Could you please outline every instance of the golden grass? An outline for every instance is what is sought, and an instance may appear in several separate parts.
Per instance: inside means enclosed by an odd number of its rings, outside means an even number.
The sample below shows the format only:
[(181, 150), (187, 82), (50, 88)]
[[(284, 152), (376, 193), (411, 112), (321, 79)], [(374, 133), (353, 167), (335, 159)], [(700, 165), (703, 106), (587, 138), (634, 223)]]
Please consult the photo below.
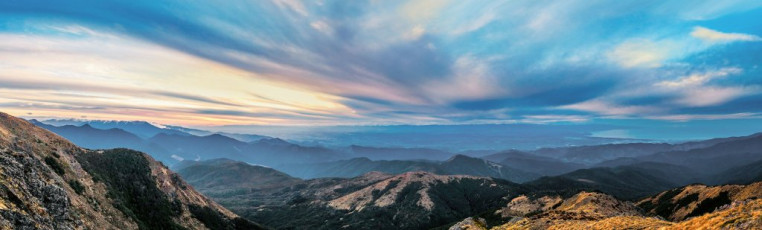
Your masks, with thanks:
[(718, 211), (694, 218), (676, 224), (670, 229), (762, 229), (762, 200), (758, 199), (742, 204), (735, 206), (724, 210)]
[(618, 216), (595, 221), (577, 220), (565, 220), (537, 219), (533, 220), (525, 219), (514, 223), (510, 223), (492, 228), (494, 230), (507, 230), (530, 229), (543, 229), (556, 230), (575, 229), (598, 230), (621, 229), (659, 229), (671, 226), (673, 223), (655, 218), (648, 217), (626, 216)]
[[(618, 216), (595, 220), (574, 220), (561, 215), (547, 215), (543, 217), (535, 218), (525, 218), (518, 221), (508, 223), (491, 229), (496, 230), (541, 229), (573, 230), (578, 229), (592, 230), (625, 229), (682, 230), (691, 230), (696, 229), (700, 230), (721, 229), (762, 229), (762, 199), (754, 199), (756, 200), (738, 201), (733, 203), (730, 207), (680, 222), (671, 222), (652, 217), (632, 216)], [(755, 194), (755, 191), (747, 191), (751, 194)]]

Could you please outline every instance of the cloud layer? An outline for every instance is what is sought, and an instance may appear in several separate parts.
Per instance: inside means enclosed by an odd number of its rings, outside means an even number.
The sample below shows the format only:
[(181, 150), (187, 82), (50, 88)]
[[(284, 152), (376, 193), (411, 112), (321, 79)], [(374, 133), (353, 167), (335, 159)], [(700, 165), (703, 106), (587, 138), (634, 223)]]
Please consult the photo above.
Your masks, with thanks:
[(446, 0), (402, 1), (227, 1), (224, 5), (213, 1), (69, 1), (64, 6), (38, 0), (0, 2), (0, 109), (19, 115), (47, 117), (85, 117), (97, 119), (138, 119), (173, 124), (213, 125), (234, 124), (387, 124), (555, 122), (579, 122), (598, 119), (723, 119), (756, 117), (762, 110), (762, 73), (758, 66), (762, 57), (762, 3), (755, 1), (707, 1), (687, 3), (683, 1), (450, 1)]

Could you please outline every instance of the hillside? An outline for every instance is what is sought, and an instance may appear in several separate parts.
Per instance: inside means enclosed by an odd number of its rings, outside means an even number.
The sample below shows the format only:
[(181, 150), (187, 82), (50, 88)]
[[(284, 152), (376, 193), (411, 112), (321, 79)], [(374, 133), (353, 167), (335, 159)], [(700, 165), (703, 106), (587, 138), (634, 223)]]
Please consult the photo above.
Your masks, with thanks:
[(239, 217), (198, 193), (165, 167), (145, 154), (125, 149), (94, 151), (81, 148), (52, 133), (21, 119), (0, 113), (0, 185), (0, 228), (41, 229), (157, 229), (229, 229), (244, 228), (257, 229), (262, 227)]
[(647, 214), (657, 215), (669, 220), (676, 221), (681, 221), (693, 217), (709, 213), (721, 207), (737, 202), (762, 198), (762, 181), (748, 185), (727, 185), (719, 186), (691, 185), (662, 192), (656, 195), (642, 200), (638, 202), (638, 206), (645, 210)]
[[(440, 226), (466, 217), (497, 208), (504, 204), (504, 197), (512, 197), (525, 191), (522, 186), (507, 181), (482, 177), (437, 175), (424, 172), (410, 172), (398, 175), (392, 175), (376, 172), (372, 172), (361, 176), (352, 178), (326, 178), (291, 182), (280, 187), (268, 186), (252, 188), (235, 192), (221, 193), (212, 192), (207, 194), (226, 207), (247, 218), (277, 229), (305, 228), (314, 229), (335, 229), (339, 228), (360, 229), (420, 229)], [(277, 178), (252, 172), (242, 175), (242, 177)]]

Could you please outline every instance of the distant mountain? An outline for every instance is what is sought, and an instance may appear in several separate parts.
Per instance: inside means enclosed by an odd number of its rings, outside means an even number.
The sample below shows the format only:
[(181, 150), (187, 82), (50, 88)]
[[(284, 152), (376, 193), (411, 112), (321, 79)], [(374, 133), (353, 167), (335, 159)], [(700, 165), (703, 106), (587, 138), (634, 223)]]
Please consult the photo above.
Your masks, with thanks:
[(580, 191), (600, 191), (614, 196), (621, 199), (630, 200), (645, 197), (676, 186), (676, 184), (665, 178), (658, 172), (635, 167), (617, 167), (615, 168), (599, 168), (583, 169), (560, 175), (551, 177), (545, 177), (523, 184), (533, 189), (534, 193), (539, 194), (559, 194), (563, 196), (567, 196), (578, 193)]
[(536, 155), (549, 157), (575, 163), (591, 165), (607, 160), (611, 160), (622, 157), (635, 157), (652, 154), (657, 152), (668, 151), (672, 149), (673, 145), (662, 143), (628, 143), (624, 144), (611, 144), (586, 146), (551, 148), (542, 148), (531, 152)]
[(447, 174), (460, 175), (468, 175), (499, 178), (505, 179), (517, 183), (521, 183), (538, 178), (540, 175), (524, 171), (493, 162), (478, 158), (469, 157), (464, 155), (456, 155), (443, 162), (440, 165)]
[(79, 126), (70, 125), (58, 126), (48, 125), (35, 120), (30, 120), (31, 123), (37, 126), (48, 130), (64, 137), (80, 146), (92, 149), (102, 149), (118, 147), (138, 149), (140, 146), (144, 145), (144, 141), (139, 137), (133, 134), (118, 128), (104, 129), (98, 129), (86, 124)]
[(207, 136), (190, 136), (168, 135), (161, 134), (150, 139), (150, 142), (155, 143), (175, 155), (187, 159), (203, 159), (226, 158), (239, 160), (257, 164), (272, 166), (277, 166), (283, 164), (288, 164), (312, 162), (324, 162), (343, 158), (342, 154), (329, 149), (318, 147), (307, 147), (294, 144), (275, 138), (271, 138), (263, 139), (249, 143), (244, 142), (219, 134), (214, 134)]
[(215, 134), (220, 134), (226, 136), (245, 142), (253, 142), (262, 140), (267, 139), (273, 139), (273, 137), (266, 136), (262, 135), (250, 134), (240, 134), (234, 133), (218, 132)]
[(462, 155), (456, 155), (445, 161), (418, 161), (406, 160), (374, 161), (367, 158), (358, 158), (321, 163), (307, 164), (284, 165), (277, 168), (291, 175), (303, 178), (336, 177), (342, 177), (346, 178), (358, 176), (373, 171), (377, 171), (392, 174), (399, 174), (414, 171), (424, 171), (441, 175), (467, 175), (500, 178), (519, 183), (534, 179), (539, 177), (539, 175), (518, 170), (478, 158), (474, 158)]
[(374, 160), (438, 160), (436, 161), (446, 160), (454, 154), (448, 152), (439, 150), (422, 148), (412, 148), (372, 147), (353, 145), (351, 145), (349, 149), (351, 155), (355, 157), (365, 157)]
[(326, 177), (336, 177), (347, 178), (356, 177), (372, 171), (376, 171), (391, 174), (399, 174), (412, 171), (425, 171), (440, 174), (446, 173), (434, 162), (394, 160), (390, 161), (374, 161), (363, 157), (357, 158), (328, 162), (285, 165), (279, 168), (284, 172), (297, 177), (308, 179)]
[(656, 177), (664, 179), (678, 186), (681, 186), (702, 181), (704, 181), (707, 175), (700, 171), (697, 171), (688, 167), (666, 163), (652, 162), (637, 162), (629, 165), (614, 167), (613, 168), (636, 170), (647, 173)]
[(161, 133), (163, 134), (180, 135), (189, 135), (189, 134), (179, 130), (165, 128), (161, 128), (156, 125), (143, 121), (119, 121), (97, 120), (82, 120), (65, 119), (61, 120), (46, 120), (41, 122), (57, 126), (72, 125), (77, 126), (88, 125), (94, 128), (107, 130), (108, 129), (120, 129), (136, 135), (144, 139), (149, 138)]
[(98, 151), (87, 150), (74, 145), (61, 137), (21, 119), (0, 113), (0, 199), (0, 228), (5, 229), (210, 229), (261, 229), (262, 227), (239, 217), (198, 193), (175, 174), (161, 164), (145, 154), (125, 149)]
[(678, 151), (662, 152), (636, 158), (641, 161), (650, 161), (661, 162), (685, 166), (697, 170), (710, 174), (718, 173), (736, 167), (742, 166), (749, 163), (762, 160), (762, 136), (756, 135), (749, 138), (737, 139), (730, 141), (716, 144), (709, 147), (684, 151)]
[(133, 134), (117, 128), (107, 129), (109, 130), (98, 129), (86, 124), (79, 126), (69, 125), (59, 126), (55, 126), (43, 123), (36, 120), (29, 121), (37, 126), (48, 130), (55, 133), (80, 146), (91, 149), (100, 149), (125, 148), (137, 150), (148, 153), (154, 158), (162, 162), (170, 164), (177, 160), (172, 158), (172, 154), (160, 146), (143, 139)]
[(714, 175), (709, 179), (707, 181), (712, 184), (747, 184), (759, 181), (762, 181), (762, 161), (755, 161), (755, 162), (737, 167), (731, 168), (719, 173)]
[(232, 193), (254, 189), (262, 189), (286, 186), (303, 181), (271, 168), (252, 165), (242, 162), (225, 159), (215, 159), (205, 161), (184, 161), (173, 168), (189, 183), (193, 185), (196, 189), (205, 194), (221, 194)]
[[(643, 161), (652, 161), (647, 159), (652, 155), (664, 152), (675, 152), (695, 150), (712, 147), (719, 144), (748, 140), (762, 137), (762, 133), (751, 135), (738, 137), (718, 138), (700, 141), (695, 141), (675, 144), (659, 143), (636, 143), (610, 144), (583, 146), (544, 148), (527, 152), (533, 155), (543, 156), (558, 159), (567, 162), (589, 165), (601, 164), (602, 162), (613, 161), (618, 159), (645, 158)], [(608, 166), (617, 166), (622, 164), (615, 165), (610, 163)]]
[[(611, 167), (636, 164), (644, 162), (655, 162), (679, 166), (691, 170), (695, 173), (689, 183), (705, 183), (716, 184), (727, 183), (733, 180), (733, 178), (739, 178), (740, 180), (732, 182), (744, 182), (746, 183), (754, 181), (755, 174), (749, 179), (748, 174), (740, 175), (734, 175), (734, 170), (754, 170), (755, 166), (751, 165), (747, 168), (742, 168), (754, 162), (762, 161), (762, 134), (749, 135), (751, 136), (714, 139), (706, 141), (714, 145), (704, 144), (695, 144), (701, 142), (689, 143), (685, 145), (698, 146), (710, 146), (686, 150), (660, 152), (636, 157), (624, 157), (602, 162), (595, 166), (600, 166)], [(671, 174), (670, 177), (680, 176)]]
[(178, 126), (172, 126), (168, 125), (164, 127), (167, 129), (175, 130), (193, 135), (198, 136), (206, 136), (214, 134), (218, 134), (233, 138), (245, 142), (250, 142), (268, 138), (273, 138), (267, 136), (252, 134), (240, 134), (236, 133), (218, 132), (214, 132), (205, 130), (195, 129)]
[(545, 176), (554, 176), (580, 169), (587, 167), (583, 164), (568, 162), (553, 158), (534, 154), (516, 150), (501, 152), (482, 157), (484, 159), (496, 162), (509, 167)]
[(147, 141), (156, 145), (164, 149), (173, 155), (179, 160), (188, 159), (206, 159), (223, 158), (251, 160), (251, 153), (247, 152), (248, 148), (248, 144), (228, 137), (217, 134), (206, 136), (159, 134), (147, 140)]
[[(347, 158), (344, 153), (321, 147), (310, 147), (293, 144), (277, 138), (271, 138), (255, 135), (249, 135), (229, 134), (254, 141), (246, 142), (221, 134), (212, 134), (205, 136), (198, 136), (170, 129), (161, 129), (157, 127), (153, 129), (146, 128), (146, 130), (162, 131), (151, 137), (145, 139), (124, 130), (116, 128), (106, 130), (93, 127), (89, 123), (79, 126), (68, 125), (60, 126), (55, 126), (32, 120), (35, 124), (58, 134), (84, 147), (93, 149), (126, 148), (139, 150), (150, 154), (157, 159), (168, 165), (172, 165), (183, 160), (201, 160), (219, 158), (226, 158), (266, 165), (274, 165), (310, 162), (323, 162)], [(101, 122), (97, 124), (118, 125), (125, 127), (151, 125), (145, 122)]]

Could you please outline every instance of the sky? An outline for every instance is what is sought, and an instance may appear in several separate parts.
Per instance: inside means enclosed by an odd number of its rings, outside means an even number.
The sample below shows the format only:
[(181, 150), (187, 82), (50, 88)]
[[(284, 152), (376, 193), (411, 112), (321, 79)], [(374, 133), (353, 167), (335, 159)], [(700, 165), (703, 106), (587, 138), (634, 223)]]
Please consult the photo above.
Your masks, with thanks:
[[(577, 0), (477, 1), (433, 0), (407, 1), (326, 1), (266, 0), (256, 1), (132, 0), (72, 0), (54, 3), (38, 0), (0, 0), (0, 111), (29, 118), (68, 118), (118, 120), (142, 120), (165, 124), (196, 126), (241, 125), (379, 125), (396, 124), (591, 123), (664, 127), (688, 124), (704, 127), (762, 130), (762, 4), (759, 0), (694, 1), (642, 0), (628, 1)], [(622, 135), (615, 130), (606, 135)]]

